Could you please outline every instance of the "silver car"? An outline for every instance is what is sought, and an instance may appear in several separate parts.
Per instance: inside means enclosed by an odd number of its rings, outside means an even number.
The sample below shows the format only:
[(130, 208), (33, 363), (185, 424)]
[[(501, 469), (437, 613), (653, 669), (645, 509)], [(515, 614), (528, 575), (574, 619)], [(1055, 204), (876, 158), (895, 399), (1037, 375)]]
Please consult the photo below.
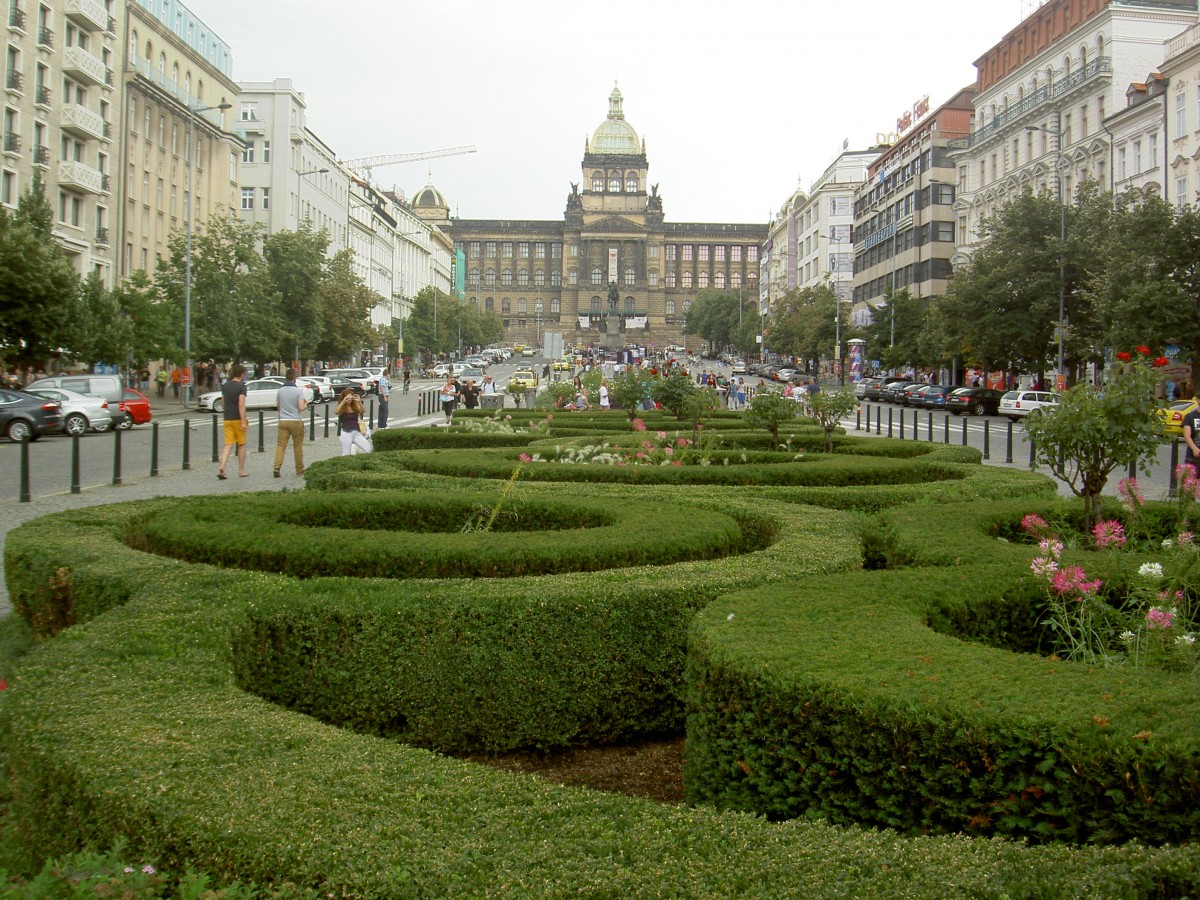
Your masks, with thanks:
[(102, 432), (110, 431), (113, 426), (113, 418), (105, 399), (78, 393), (74, 391), (58, 388), (35, 388), (26, 392), (60, 403), (62, 410), (63, 423), (62, 430), (69, 435), (82, 435), (91, 430)]

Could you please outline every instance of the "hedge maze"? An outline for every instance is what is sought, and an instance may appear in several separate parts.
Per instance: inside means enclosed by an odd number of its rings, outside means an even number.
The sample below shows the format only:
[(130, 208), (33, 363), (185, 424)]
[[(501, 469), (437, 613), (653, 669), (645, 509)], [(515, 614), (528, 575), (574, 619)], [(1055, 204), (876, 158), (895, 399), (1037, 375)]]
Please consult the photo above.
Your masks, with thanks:
[[(565, 413), (548, 422), (526, 413), (491, 432), (456, 429), (381, 432), (375, 454), (314, 463), (305, 492), (120, 504), (45, 517), (9, 533), (5, 567), (15, 608), (47, 638), (23, 660), (0, 705), (20, 839), (39, 857), (121, 841), (145, 857), (302, 896), (870, 896), (1179, 896), (1195, 892), (1200, 861), (1191, 843), (1200, 831), (1200, 713), (1192, 679), (1157, 672), (1089, 669), (1036, 653), (1037, 598), (1021, 548), (1001, 539), (1024, 512), (1060, 510), (1048, 478), (981, 466), (975, 450), (846, 436), (824, 457), (819, 432), (797, 425), (779, 447), (735, 418), (715, 415), (678, 465), (620, 467), (521, 460), (602, 443), (637, 442), (623, 413)], [(612, 743), (686, 731), (686, 806), (673, 807), (506, 774), (443, 754)], [(697, 430), (648, 413), (645, 427), (696, 439)]]

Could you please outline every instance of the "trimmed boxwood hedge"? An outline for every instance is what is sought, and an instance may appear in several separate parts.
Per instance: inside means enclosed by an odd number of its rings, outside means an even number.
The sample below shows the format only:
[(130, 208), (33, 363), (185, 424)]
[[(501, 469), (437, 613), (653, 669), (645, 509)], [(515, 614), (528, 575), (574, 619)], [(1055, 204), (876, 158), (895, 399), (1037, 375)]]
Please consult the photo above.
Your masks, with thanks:
[[(503, 500), (494, 492), (446, 496), (301, 494), (191, 498), (162, 507), (131, 524), (126, 540), (133, 547), (177, 559), (306, 577), (317, 575), (386, 578), (468, 578), (550, 574), (709, 559), (762, 547), (754, 535), (744, 535), (733, 517), (680, 504), (521, 498)], [(489, 520), (493, 506), (497, 512), (491, 532), (462, 532), (472, 519)]]

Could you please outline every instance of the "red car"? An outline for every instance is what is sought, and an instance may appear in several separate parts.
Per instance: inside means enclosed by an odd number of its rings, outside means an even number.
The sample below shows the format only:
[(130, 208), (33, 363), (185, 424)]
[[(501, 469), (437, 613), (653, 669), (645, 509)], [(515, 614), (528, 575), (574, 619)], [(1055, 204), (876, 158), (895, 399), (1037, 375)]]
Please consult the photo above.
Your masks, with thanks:
[(152, 417), (149, 400), (145, 395), (136, 390), (129, 388), (124, 388), (123, 398), (120, 404), (120, 410), (126, 414), (119, 423), (118, 427), (125, 429), (131, 428), (135, 424), (144, 424), (150, 422)]

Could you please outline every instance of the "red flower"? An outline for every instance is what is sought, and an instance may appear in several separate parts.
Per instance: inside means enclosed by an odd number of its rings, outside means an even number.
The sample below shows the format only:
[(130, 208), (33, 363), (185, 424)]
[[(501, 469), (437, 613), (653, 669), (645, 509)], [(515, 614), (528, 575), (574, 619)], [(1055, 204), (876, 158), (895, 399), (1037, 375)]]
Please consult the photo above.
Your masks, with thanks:
[(1153, 359), (1152, 368), (1158, 368), (1167, 366), (1169, 363), (1169, 359), (1164, 356)]
[(0, 691), (7, 690), (8, 684), (6, 680), (0, 678)]
[(1149, 356), (1151, 352), (1149, 347), (1144, 345), (1140, 345), (1136, 347), (1137, 352), (1144, 356)]
[(1131, 354), (1125, 351), (1121, 351), (1116, 354), (1116, 360), (1123, 362), (1127, 362), (1131, 361)]

